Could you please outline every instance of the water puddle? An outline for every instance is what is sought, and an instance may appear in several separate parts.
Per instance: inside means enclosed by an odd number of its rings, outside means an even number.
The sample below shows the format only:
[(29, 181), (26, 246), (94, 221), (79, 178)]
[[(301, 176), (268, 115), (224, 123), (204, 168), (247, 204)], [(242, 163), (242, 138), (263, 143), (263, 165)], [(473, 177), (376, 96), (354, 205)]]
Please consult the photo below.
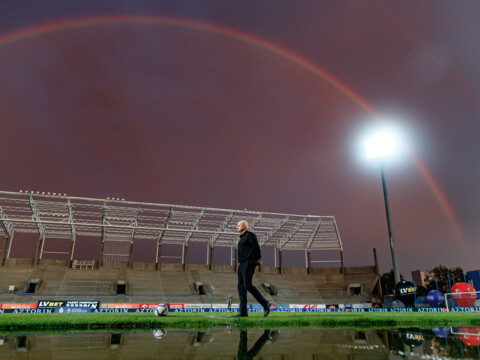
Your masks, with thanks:
[(416, 358), (433, 359), (480, 359), (480, 327), (454, 327), (427, 329), (412, 328), (387, 330), (326, 329), (250, 329), (243, 331), (237, 328), (228, 326), (196, 331), (172, 329), (157, 329), (153, 331), (42, 333), (0, 335), (0, 359), (178, 359), (250, 359), (254, 358), (269, 359), (412, 359)]

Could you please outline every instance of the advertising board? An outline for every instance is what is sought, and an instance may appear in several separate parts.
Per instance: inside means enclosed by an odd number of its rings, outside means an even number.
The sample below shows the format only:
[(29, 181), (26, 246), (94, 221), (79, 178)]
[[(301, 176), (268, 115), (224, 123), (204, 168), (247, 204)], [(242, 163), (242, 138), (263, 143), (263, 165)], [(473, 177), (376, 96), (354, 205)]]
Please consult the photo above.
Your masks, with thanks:
[(55, 309), (63, 307), (68, 308), (79, 308), (88, 309), (87, 313), (88, 312), (94, 309), (98, 309), (100, 306), (100, 301), (76, 301), (78, 300), (72, 301), (40, 300), (37, 304), (37, 309)]
[(140, 304), (122, 303), (111, 303), (109, 304), (108, 305), (108, 309), (138, 309), (140, 308)]
[(3, 309), (37, 309), (37, 304), (28, 304), (16, 303), (12, 303), (10, 304), (3, 304)]

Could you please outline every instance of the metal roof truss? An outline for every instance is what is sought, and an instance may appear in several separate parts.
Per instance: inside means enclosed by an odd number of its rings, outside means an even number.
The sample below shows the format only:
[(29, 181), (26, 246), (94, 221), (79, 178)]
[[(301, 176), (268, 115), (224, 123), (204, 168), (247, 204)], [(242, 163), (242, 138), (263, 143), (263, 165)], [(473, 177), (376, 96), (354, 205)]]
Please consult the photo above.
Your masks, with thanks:
[[(235, 228), (238, 221), (246, 220), (257, 235), (261, 246), (270, 245), (283, 250), (343, 250), (334, 216), (299, 215), (187, 206), (85, 198), (9, 192), (0, 192), (0, 225), (7, 236), (16, 233), (35, 233), (42, 238), (52, 238), (69, 239), (75, 241), (82, 237), (100, 237), (104, 243), (129, 243), (145, 240), (154, 240), (158, 244), (173, 244), (182, 245), (194, 242), (204, 242), (214, 246), (235, 247), (239, 238)], [(113, 255), (127, 256), (127, 246), (120, 246)], [(105, 248), (105, 255), (109, 254)]]

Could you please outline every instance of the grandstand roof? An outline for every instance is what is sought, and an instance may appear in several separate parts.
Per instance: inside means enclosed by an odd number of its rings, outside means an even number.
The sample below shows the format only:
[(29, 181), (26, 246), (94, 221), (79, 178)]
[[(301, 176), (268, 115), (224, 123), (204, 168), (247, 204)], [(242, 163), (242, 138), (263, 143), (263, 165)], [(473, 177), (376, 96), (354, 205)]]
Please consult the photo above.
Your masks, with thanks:
[(0, 225), (6, 236), (13, 237), (13, 233), (35, 233), (41, 238), (75, 239), (79, 236), (99, 236), (105, 242), (130, 242), (146, 239), (155, 240), (160, 244), (181, 244), (186, 245), (191, 242), (208, 242), (212, 246), (236, 246), (238, 239), (235, 227), (239, 220), (246, 220), (257, 235), (261, 246), (272, 245), (279, 249), (292, 250), (343, 250), (342, 244), (334, 216), (298, 215), (251, 211), (125, 201), (120, 199), (98, 199), (24, 192), (10, 192), (0, 191)]

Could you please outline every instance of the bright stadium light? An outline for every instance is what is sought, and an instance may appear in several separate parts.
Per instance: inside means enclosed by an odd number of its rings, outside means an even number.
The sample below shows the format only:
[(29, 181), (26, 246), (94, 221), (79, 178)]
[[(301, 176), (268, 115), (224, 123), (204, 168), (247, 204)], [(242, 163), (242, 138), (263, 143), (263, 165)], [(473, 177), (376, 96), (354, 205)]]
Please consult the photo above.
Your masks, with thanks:
[(378, 133), (365, 142), (366, 154), (368, 158), (381, 160), (380, 165), (381, 174), (384, 197), (385, 206), (390, 246), (395, 284), (400, 282), (400, 275), (398, 269), (396, 258), (394, 238), (389, 208), (387, 188), (384, 173), (384, 165), (386, 158), (387, 158), (395, 154), (398, 149), (399, 143), (398, 139), (394, 136), (392, 132), (384, 131)]
[(365, 141), (366, 153), (367, 157), (371, 159), (382, 159), (386, 157), (390, 156), (394, 154), (398, 148), (398, 141), (392, 133), (385, 131), (378, 133), (371, 138)]

